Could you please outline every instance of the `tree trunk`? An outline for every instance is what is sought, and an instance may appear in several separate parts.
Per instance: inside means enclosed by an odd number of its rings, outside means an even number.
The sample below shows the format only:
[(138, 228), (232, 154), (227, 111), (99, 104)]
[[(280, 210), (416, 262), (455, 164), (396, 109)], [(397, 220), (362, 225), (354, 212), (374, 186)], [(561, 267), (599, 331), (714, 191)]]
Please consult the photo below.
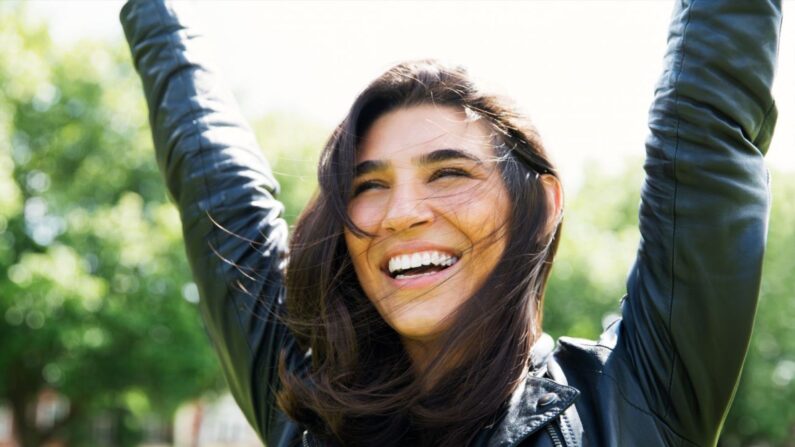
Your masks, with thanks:
[(39, 438), (39, 434), (35, 426), (35, 407), (36, 395), (12, 393), (10, 400), (13, 422), (13, 436), (15, 440), (20, 447), (32, 447), (39, 446), (43, 440)]

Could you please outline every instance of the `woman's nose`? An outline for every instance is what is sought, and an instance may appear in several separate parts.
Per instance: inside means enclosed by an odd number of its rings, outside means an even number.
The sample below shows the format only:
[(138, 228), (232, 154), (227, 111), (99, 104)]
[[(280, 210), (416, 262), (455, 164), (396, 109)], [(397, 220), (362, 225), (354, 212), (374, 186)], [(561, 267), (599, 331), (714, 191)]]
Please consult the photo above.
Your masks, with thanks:
[(393, 187), (393, 193), (388, 201), (386, 210), (381, 225), (382, 229), (392, 233), (400, 232), (427, 224), (432, 222), (434, 218), (434, 214), (429, 202), (428, 197), (416, 188), (409, 185), (404, 187)]

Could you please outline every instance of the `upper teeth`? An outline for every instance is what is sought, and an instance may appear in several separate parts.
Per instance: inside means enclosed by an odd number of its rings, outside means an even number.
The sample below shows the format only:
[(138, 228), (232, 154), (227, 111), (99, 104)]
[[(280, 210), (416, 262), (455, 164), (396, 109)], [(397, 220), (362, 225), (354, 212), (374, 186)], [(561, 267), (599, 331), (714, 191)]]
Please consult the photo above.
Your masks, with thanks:
[(434, 251), (425, 251), (409, 254), (398, 255), (391, 258), (388, 265), (390, 274), (402, 270), (419, 267), (427, 265), (450, 266), (457, 262), (458, 258), (451, 255)]

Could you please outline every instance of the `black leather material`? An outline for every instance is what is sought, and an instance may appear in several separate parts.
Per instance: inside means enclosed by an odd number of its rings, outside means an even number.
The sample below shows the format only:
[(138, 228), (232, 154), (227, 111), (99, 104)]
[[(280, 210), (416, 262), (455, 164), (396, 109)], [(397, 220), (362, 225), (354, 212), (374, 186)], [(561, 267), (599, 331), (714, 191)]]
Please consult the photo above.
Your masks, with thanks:
[[(650, 112), (640, 223), (642, 237), (622, 306), (622, 317), (595, 342), (563, 338), (551, 356), (539, 345), (534, 357), (545, 361), (510, 400), (507, 413), (496, 426), (485, 429), (476, 444), (494, 446), (552, 446), (558, 437), (567, 445), (610, 446), (713, 446), (732, 398), (748, 346), (759, 289), (768, 213), (768, 176), (763, 161), (776, 122), (776, 109), (770, 94), (781, 19), (780, 0), (677, 0), (663, 70)], [(121, 18), (147, 98), (158, 162), (182, 217), (186, 247), (201, 298), (200, 308), (235, 398), (264, 441), (272, 447), (301, 443), (303, 429), (285, 418), (275, 407), (273, 390), (279, 387), (276, 366), (280, 350), (287, 352), (288, 368), (306, 368), (307, 358), (278, 319), (284, 296), (282, 268), (287, 236), (276, 182), (230, 94), (219, 85), (200, 49), (200, 40), (171, 7), (156, 0), (134, 0), (123, 7)], [(304, 437), (308, 445), (321, 445), (311, 434)]]

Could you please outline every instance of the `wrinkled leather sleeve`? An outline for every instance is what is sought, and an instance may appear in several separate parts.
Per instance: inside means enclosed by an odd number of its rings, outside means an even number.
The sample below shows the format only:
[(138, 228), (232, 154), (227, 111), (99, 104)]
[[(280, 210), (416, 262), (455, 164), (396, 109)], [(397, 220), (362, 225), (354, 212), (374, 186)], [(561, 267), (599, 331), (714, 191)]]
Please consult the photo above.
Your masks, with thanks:
[(659, 81), (649, 119), (650, 134), (646, 144), (645, 178), (639, 215), (641, 238), (637, 259), (629, 274), (617, 352), (625, 353), (654, 414), (671, 429), (698, 446), (714, 445), (734, 394), (749, 343), (759, 290), (769, 205), (768, 176), (763, 160), (776, 122), (776, 109), (771, 95), (781, 18), (781, 2), (770, 0), (677, 0), (669, 35), (663, 75)]
[(284, 207), (275, 198), (278, 186), (252, 134), (239, 113), (235, 101), (207, 65), (208, 57), (202, 53), (201, 38), (185, 24), (190, 18), (174, 11), (174, 6), (158, 0), (133, 0), (122, 8), (121, 19), (131, 50), (135, 66), (142, 79), (158, 163), (170, 193), (180, 211), (186, 247), (194, 278), (199, 290), (201, 311), (207, 330), (219, 356), (231, 391), (246, 416), (265, 441), (278, 428), (273, 391), (278, 385), (277, 365), (280, 348), (286, 348), (289, 366), (296, 367), (303, 358), (289, 332), (276, 317), (281, 311), (284, 291), (281, 266), (286, 250), (287, 226), (280, 216)]

